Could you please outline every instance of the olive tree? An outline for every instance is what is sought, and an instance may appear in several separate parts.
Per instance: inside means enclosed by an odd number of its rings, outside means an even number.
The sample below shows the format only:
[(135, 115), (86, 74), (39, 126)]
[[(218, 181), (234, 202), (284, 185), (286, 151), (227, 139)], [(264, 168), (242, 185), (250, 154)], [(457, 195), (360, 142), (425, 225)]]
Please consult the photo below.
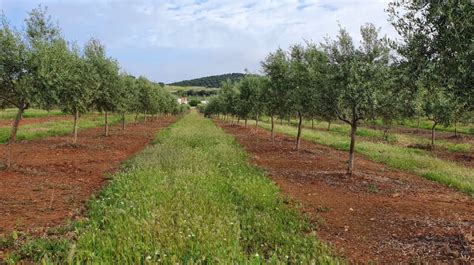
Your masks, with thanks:
[(245, 120), (245, 127), (247, 127), (247, 121), (250, 116), (253, 115), (256, 117), (256, 125), (258, 126), (259, 115), (260, 115), (262, 111), (263, 103), (261, 98), (262, 90), (261, 92), (262, 82), (261, 77), (251, 74), (247, 74), (237, 85), (239, 91), (238, 106), (238, 113), (241, 118)]
[(333, 68), (334, 74), (335, 89), (337, 89), (336, 108), (336, 112), (339, 119), (351, 126), (349, 154), (347, 173), (352, 175), (354, 166), (354, 151), (356, 139), (356, 134), (359, 123), (363, 120), (376, 118), (380, 95), (383, 94), (387, 86), (386, 80), (389, 72), (389, 56), (390, 50), (387, 39), (378, 37), (379, 31), (371, 23), (361, 27), (361, 32), (362, 38), (360, 47), (355, 47), (351, 38), (345, 29), (340, 29), (337, 40), (328, 40), (324, 46)]
[(65, 73), (62, 75), (62, 79), (60, 82), (58, 97), (59, 97), (60, 106), (63, 112), (71, 114), (74, 118), (73, 133), (73, 144), (77, 145), (78, 127), (80, 115), (86, 113), (90, 108), (93, 98), (96, 85), (94, 78), (89, 74), (94, 70), (92, 65), (89, 64), (81, 55), (76, 45), (71, 48), (69, 49), (64, 49), (62, 56), (63, 56), (63, 69)]
[(45, 47), (49, 47), (52, 43), (59, 39), (59, 29), (50, 22), (50, 18), (46, 14), (46, 9), (38, 8), (31, 11), (26, 21), (27, 25), (26, 32), (24, 36), (19, 32), (11, 28), (5, 16), (0, 16), (0, 106), (13, 106), (19, 109), (13, 123), (8, 142), (7, 169), (11, 164), (11, 155), (12, 145), (16, 140), (17, 131), (24, 112), (27, 109), (34, 103), (40, 103), (42, 99), (50, 98), (53, 91), (47, 90), (40, 90), (38, 86), (42, 83), (40, 78), (38, 63), (44, 54)]
[(109, 132), (108, 113), (111, 112), (116, 111), (118, 102), (121, 95), (119, 88), (119, 75), (118, 77), (119, 66), (115, 60), (106, 57), (105, 46), (100, 43), (97, 39), (92, 39), (86, 44), (84, 52), (86, 60), (93, 70), (89, 73), (94, 81), (95, 85), (93, 102), (92, 103), (99, 112), (104, 112), (104, 132), (105, 136), (108, 136)]
[(263, 92), (263, 97), (266, 102), (266, 110), (271, 119), (271, 137), (273, 142), (275, 139), (275, 134), (274, 130), (275, 126), (275, 116), (277, 115), (284, 116), (287, 109), (286, 107), (287, 103), (286, 100), (288, 96), (288, 76), (289, 68), (288, 59), (286, 54), (281, 48), (273, 53), (270, 53), (261, 64), (264, 72), (271, 82), (269, 86), (265, 86)]
[(287, 104), (292, 112), (296, 112), (298, 119), (296, 143), (295, 149), (299, 151), (301, 137), (303, 117), (310, 113), (314, 106), (314, 94), (311, 86), (309, 70), (309, 65), (306, 56), (306, 51), (302, 45), (295, 45), (290, 48), (289, 70), (287, 78), (289, 81), (289, 85), (287, 86), (288, 92)]
[(134, 111), (134, 108), (138, 99), (138, 91), (136, 88), (136, 81), (134, 77), (126, 74), (121, 73), (119, 77), (118, 83), (116, 88), (118, 93), (116, 105), (116, 111), (120, 113), (121, 115), (122, 126), (122, 130), (125, 130), (126, 122), (126, 113)]

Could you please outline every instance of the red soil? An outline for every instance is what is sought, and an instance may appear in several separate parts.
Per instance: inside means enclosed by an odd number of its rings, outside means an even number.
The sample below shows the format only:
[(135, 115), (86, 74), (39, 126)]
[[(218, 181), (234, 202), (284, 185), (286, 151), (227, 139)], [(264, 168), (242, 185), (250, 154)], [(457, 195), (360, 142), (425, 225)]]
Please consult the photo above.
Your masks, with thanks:
[(352, 263), (366, 263), (372, 261), (379, 263), (419, 262), (438, 263), (467, 263), (474, 262), (474, 200), (466, 194), (411, 174), (389, 169), (360, 155), (356, 155), (356, 174), (352, 177), (348, 177), (344, 174), (348, 153), (302, 140), (302, 148), (298, 152), (294, 150), (294, 139), (278, 134), (276, 144), (273, 144), (267, 131), (250, 129), (217, 122), (226, 132), (232, 134), (236, 139), (250, 154), (254, 163), (266, 170), (271, 178), (288, 197), (301, 204), (301, 210), (318, 226), (318, 237), (334, 246), (336, 251)]
[[(111, 127), (110, 137), (103, 137), (103, 128), (90, 129), (79, 132), (79, 144), (75, 147), (68, 144), (71, 140), (71, 135), (65, 136), (53, 137), (27, 142), (18, 143), (14, 145), (14, 156), (15, 164), (11, 170), (0, 172), (0, 235), (5, 235), (15, 230), (38, 235), (44, 233), (48, 228), (64, 224), (69, 219), (81, 214), (88, 199), (107, 183), (107, 176), (114, 172), (122, 162), (141, 150), (153, 139), (156, 132), (174, 122), (177, 117), (164, 117), (147, 123), (129, 124), (124, 132), (117, 126)], [(4, 158), (6, 151), (6, 145), (0, 145), (0, 157)], [(0, 248), (0, 257), (2, 252)]]

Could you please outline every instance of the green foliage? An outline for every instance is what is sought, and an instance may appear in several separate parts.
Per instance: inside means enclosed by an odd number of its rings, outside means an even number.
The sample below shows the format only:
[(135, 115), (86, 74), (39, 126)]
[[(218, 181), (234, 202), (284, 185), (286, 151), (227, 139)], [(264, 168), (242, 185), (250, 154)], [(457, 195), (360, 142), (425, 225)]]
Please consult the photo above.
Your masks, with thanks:
[(190, 105), (188, 106), (194, 107), (198, 106), (201, 102), (199, 100), (193, 99), (191, 100), (190, 100), (188, 104)]
[(204, 77), (195, 79), (187, 80), (182, 81), (169, 84), (169, 85), (178, 86), (194, 86), (201, 87), (214, 88), (221, 87), (222, 82), (229, 80), (233, 82), (237, 82), (242, 78), (244, 77), (244, 74), (238, 73), (229, 73), (231, 74), (226, 74), (211, 76)]
[(99, 40), (91, 39), (86, 45), (84, 50), (85, 60), (90, 66), (92, 71), (88, 74), (92, 75), (93, 91), (93, 98), (92, 103), (98, 112), (111, 112), (117, 110), (117, 105), (119, 102), (121, 94), (119, 82), (119, 74), (118, 76), (119, 66), (115, 60), (106, 57), (105, 47), (101, 44)]

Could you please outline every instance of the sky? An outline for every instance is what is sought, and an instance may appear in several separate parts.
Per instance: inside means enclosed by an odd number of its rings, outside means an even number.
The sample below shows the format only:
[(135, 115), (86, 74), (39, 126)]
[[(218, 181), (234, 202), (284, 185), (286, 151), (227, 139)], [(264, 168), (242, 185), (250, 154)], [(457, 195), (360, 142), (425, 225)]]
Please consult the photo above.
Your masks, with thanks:
[(39, 5), (46, 6), (53, 21), (59, 24), (66, 39), (82, 45), (92, 37), (99, 39), (106, 46), (108, 55), (118, 60), (123, 70), (136, 76), (143, 75), (154, 81), (166, 83), (205, 76), (248, 70), (255, 73), (261, 72), (260, 63), (268, 54), (280, 47), (285, 49), (293, 44), (308, 41), (319, 43), (326, 37), (335, 37), (340, 25), (347, 29), (356, 42), (360, 41), (359, 29), (366, 23), (372, 23), (380, 28), (382, 34), (395, 38), (396, 32), (387, 20), (388, 16), (384, 10), (388, 4), (388, 0), (343, 0), (339, 1), (321, 0), (157, 0), (45, 0), (41, 1), (11, 0), (0, 0), (0, 8), (12, 25), (20, 30), (24, 28), (24, 21), (29, 11)]

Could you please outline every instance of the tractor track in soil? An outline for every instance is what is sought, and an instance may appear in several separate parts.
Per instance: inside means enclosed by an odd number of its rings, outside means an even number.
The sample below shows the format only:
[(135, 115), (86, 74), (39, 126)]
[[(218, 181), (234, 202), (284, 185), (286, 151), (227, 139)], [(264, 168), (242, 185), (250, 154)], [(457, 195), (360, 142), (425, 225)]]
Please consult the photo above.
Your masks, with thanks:
[(334, 246), (335, 250), (352, 263), (365, 263), (373, 261), (377, 263), (406, 263), (413, 262), (444, 263), (448, 262), (469, 264), (474, 261), (474, 200), (466, 194), (412, 174), (390, 169), (383, 165), (369, 160), (360, 154), (356, 154), (355, 166), (356, 172), (353, 177), (346, 177), (345, 172), (347, 153), (321, 145), (302, 140), (302, 147), (300, 151), (294, 151), (294, 139), (278, 133), (275, 145), (270, 139), (270, 133), (264, 130), (232, 125), (217, 120), (214, 122), (237, 140), (249, 154), (253, 163), (266, 170), (270, 177), (291, 200), (301, 205), (301, 211), (309, 217), (317, 226), (318, 235), (322, 240)]

